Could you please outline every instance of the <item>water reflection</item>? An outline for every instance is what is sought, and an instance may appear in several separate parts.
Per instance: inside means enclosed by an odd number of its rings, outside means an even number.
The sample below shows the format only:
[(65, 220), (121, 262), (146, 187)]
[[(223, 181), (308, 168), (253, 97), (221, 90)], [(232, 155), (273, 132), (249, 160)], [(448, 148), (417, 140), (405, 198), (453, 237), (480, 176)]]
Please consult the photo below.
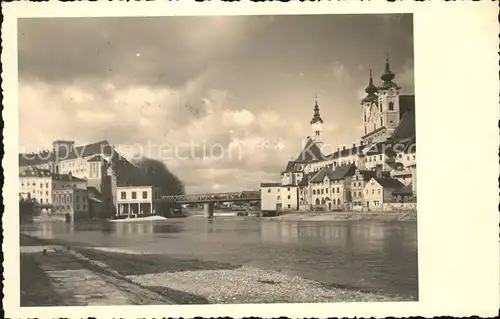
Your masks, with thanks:
[(202, 260), (217, 261), (275, 269), (330, 284), (340, 284), (366, 288), (372, 288), (413, 297), (417, 297), (417, 229), (415, 223), (343, 222), (281, 222), (259, 219), (229, 218), (185, 218), (178, 220), (151, 222), (109, 223), (111, 222), (70, 223), (41, 222), (22, 226), (22, 230), (46, 238), (60, 238), (65, 240), (97, 246), (126, 247), (131, 250), (169, 255), (181, 258), (196, 258)]

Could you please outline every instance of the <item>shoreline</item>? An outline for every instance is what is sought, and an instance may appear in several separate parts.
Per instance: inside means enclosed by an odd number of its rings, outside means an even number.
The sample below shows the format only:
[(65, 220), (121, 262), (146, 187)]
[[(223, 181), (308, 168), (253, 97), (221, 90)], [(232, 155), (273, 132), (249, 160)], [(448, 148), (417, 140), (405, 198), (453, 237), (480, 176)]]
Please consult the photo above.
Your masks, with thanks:
[[(410, 299), (352, 287), (340, 287), (310, 280), (269, 269), (262, 269), (246, 265), (236, 265), (212, 261), (204, 261), (196, 259), (179, 259), (157, 254), (131, 254), (125, 251), (115, 251), (111, 249), (76, 245), (55, 239), (47, 241), (31, 236), (21, 234), (21, 245), (36, 247), (45, 246), (49, 252), (43, 257), (41, 252), (21, 253), (22, 258), (32, 257), (36, 259), (32, 267), (21, 267), (21, 281), (26, 282), (32, 273), (43, 273), (47, 256), (58, 259), (62, 255), (72, 260), (92, 276), (103, 278), (107, 284), (106, 289), (111, 288), (125, 296), (117, 299), (117, 303), (142, 304), (217, 304), (289, 302), (348, 302), (371, 301), (401, 301)], [(60, 305), (75, 305), (70, 293), (51, 296), (42, 291), (44, 287), (33, 287), (28, 295), (21, 293), (21, 301), (23, 305), (29, 303), (24, 299), (37, 299), (50, 298)], [(85, 291), (93, 291), (87, 282), (83, 280), (80, 284), (83, 291), (77, 293), (85, 295)], [(50, 272), (45, 271), (44, 283), (50, 282)], [(58, 291), (51, 288), (57, 284), (48, 286), (47, 290), (53, 293)], [(114, 304), (112, 299), (107, 304)]]
[(316, 222), (331, 221), (335, 222), (348, 221), (369, 221), (392, 222), (417, 222), (417, 211), (385, 212), (378, 212), (372, 211), (374, 212), (295, 212), (285, 213), (279, 216), (265, 217), (260, 217), (265, 220), (276, 221), (299, 221)]

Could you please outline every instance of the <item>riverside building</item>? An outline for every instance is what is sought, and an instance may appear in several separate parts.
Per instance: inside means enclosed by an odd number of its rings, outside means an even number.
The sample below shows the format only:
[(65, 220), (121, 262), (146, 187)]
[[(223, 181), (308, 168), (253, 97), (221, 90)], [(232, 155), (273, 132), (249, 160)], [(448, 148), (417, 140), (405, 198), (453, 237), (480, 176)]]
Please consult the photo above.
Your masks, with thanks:
[[(364, 133), (360, 138), (360, 142), (352, 144), (352, 147), (342, 146), (332, 153), (326, 154), (322, 151), (323, 142), (329, 138), (322, 133), (324, 120), (321, 116), (319, 104), (316, 100), (311, 121), (311, 135), (306, 137), (303, 144), (304, 148), (296, 159), (287, 163), (279, 182), (266, 182), (261, 184), (261, 200), (263, 212), (283, 211), (336, 210), (383, 210), (383, 203), (404, 199), (412, 202), (416, 202), (416, 146), (415, 123), (415, 95), (400, 95), (401, 87), (394, 82), (395, 77), (387, 58), (380, 85), (375, 86), (372, 75), (370, 71), (366, 95), (361, 101), (360, 112)], [(382, 187), (380, 197), (368, 199), (365, 189), (371, 181)], [(376, 188), (375, 184), (368, 187)]]

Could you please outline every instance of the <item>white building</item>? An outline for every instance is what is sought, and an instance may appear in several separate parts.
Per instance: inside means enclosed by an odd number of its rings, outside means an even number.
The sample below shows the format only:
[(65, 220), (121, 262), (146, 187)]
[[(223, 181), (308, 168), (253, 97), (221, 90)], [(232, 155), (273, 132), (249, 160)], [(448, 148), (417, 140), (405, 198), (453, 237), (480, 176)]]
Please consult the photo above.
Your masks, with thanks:
[(61, 174), (53, 173), (48, 170), (35, 167), (25, 167), (19, 174), (19, 194), (24, 194), (23, 197), (28, 197), (31, 199), (36, 201), (42, 207), (42, 212), (47, 213), (51, 213), (53, 209), (54, 197), (53, 191), (69, 189), (87, 190), (87, 184), (86, 180), (71, 175), (73, 174)]
[(364, 186), (364, 206), (368, 211), (373, 210), (382, 210), (384, 203), (388, 203), (394, 200), (393, 192), (400, 189), (404, 187), (402, 183), (395, 179), (391, 178), (386, 178), (374, 177)]
[(168, 215), (170, 212), (163, 211), (166, 205), (163, 205), (161, 199), (161, 190), (159, 187), (149, 186), (124, 186), (122, 187), (117, 187), (118, 200), (116, 209), (117, 215), (135, 216), (162, 215)]

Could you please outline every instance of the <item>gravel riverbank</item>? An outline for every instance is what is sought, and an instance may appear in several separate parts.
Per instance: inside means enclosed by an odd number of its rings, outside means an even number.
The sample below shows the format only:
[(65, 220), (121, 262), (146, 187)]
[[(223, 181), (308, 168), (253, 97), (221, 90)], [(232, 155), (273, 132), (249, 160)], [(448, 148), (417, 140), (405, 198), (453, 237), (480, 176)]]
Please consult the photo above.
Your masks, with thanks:
[[(66, 246), (66, 253), (79, 260), (86, 268), (101, 276), (113, 277), (131, 290), (136, 289), (141, 292), (141, 299), (144, 304), (160, 302), (159, 295), (171, 302), (181, 304), (234, 303), (321, 302), (400, 301), (404, 298), (396, 296), (388, 296), (377, 293), (357, 291), (356, 289), (347, 289), (327, 287), (321, 283), (277, 271), (252, 267), (245, 265), (238, 265), (216, 262), (203, 261), (195, 259), (179, 259), (163, 255), (141, 254), (132, 254), (78, 246), (74, 246), (70, 248)], [(155, 300), (146, 300), (149, 293), (145, 293), (146, 290), (151, 292), (150, 296)], [(53, 246), (58, 240), (51, 240)], [(68, 243), (58, 242), (62, 246)], [(85, 281), (81, 281), (80, 285), (85, 285)], [(30, 295), (36, 295), (35, 291)]]

